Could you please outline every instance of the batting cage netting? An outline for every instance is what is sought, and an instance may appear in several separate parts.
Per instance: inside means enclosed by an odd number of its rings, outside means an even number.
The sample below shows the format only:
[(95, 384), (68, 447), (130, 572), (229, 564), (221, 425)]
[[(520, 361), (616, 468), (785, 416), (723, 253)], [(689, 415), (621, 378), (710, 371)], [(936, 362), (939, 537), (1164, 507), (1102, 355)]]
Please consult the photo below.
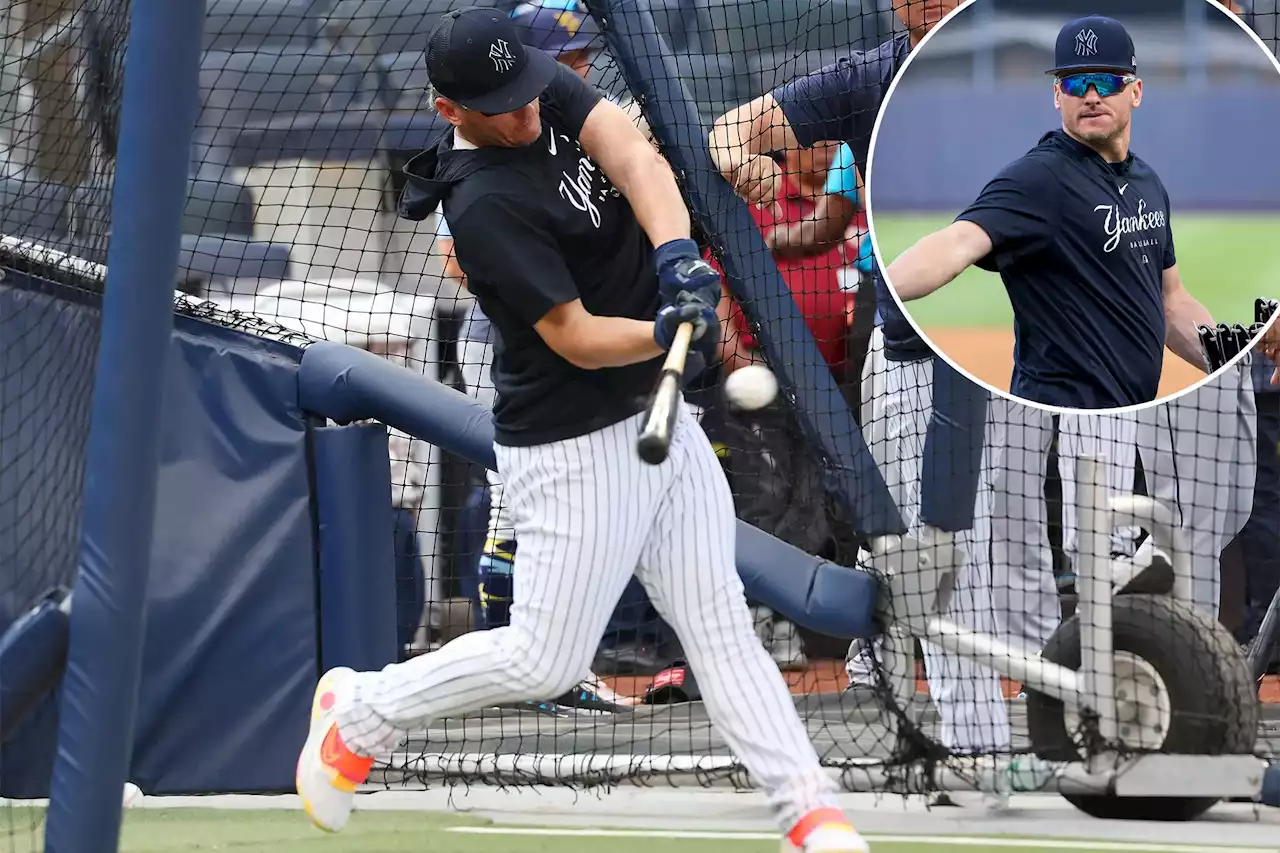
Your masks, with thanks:
[[(1271, 755), (1280, 691), (1274, 675), (1280, 555), (1280, 385), (1269, 384), (1274, 363), (1255, 350), (1175, 401), (1120, 415), (1054, 414), (995, 396), (928, 352), (907, 353), (886, 335), (863, 187), (875, 121), (891, 82), (920, 38), (958, 4), (949, 0), (654, 0), (546, 0), (502, 6), (528, 46), (549, 51), (627, 111), (672, 165), (706, 254), (724, 274), (719, 357), (685, 392), (727, 472), (739, 520), (768, 536), (737, 540), (756, 634), (787, 684), (823, 764), (845, 789), (925, 794), (1059, 790), (1093, 815), (1195, 818), (1221, 797), (1188, 782), (1143, 798), (1096, 787), (1069, 767), (1150, 752), (1189, 756)], [(492, 407), (496, 336), (472, 297), (439, 209), (416, 221), (399, 215), (407, 161), (448, 129), (433, 107), (423, 54), (427, 34), (457, 0), (208, 0), (175, 311), (300, 348), (325, 340), (365, 350)], [(8, 626), (74, 577), (95, 351), (129, 9), (127, 0), (17, 0), (6, 5), (0, 84), (0, 626)], [(424, 722), (374, 774), (375, 784), (750, 784), (745, 768), (715, 728), (681, 642), (638, 581), (631, 581), (578, 687)], [(395, 573), (399, 658), (429, 654), (461, 634), (506, 625), (519, 605), (520, 549), (498, 476), (444, 448), (390, 428), (394, 565), (361, 568)], [(994, 120), (973, 106), (1000, 94), (1001, 109), (1048, 102), (1044, 77), (1061, 24), (1094, 10), (1066, 0), (977, 0), (944, 25), (958, 34), (914, 63), (916, 101), (953, 117), (947, 164), (920, 166), (932, 176), (966, 169), (965, 123)], [(1194, 198), (1177, 246), (1189, 289), (1196, 269), (1217, 291), (1202, 300), (1222, 327), (1212, 342), (1246, 350), (1275, 309), (1280, 198), (1205, 186), (1203, 160), (1232, 158), (1191, 133), (1143, 141), (1186, 178), (1169, 186)], [(1105, 10), (1131, 26), (1151, 99), (1275, 98), (1280, 72), (1237, 21), (1278, 52), (1276, 0), (1222, 7), (1200, 0), (1116, 0)], [(940, 202), (890, 192), (874, 219), (886, 260), (959, 212), (932, 177)], [(5, 733), (0, 795), (24, 799), (22, 740), (57, 725), (49, 708)], [(978, 354), (1011, 345), (989, 334), (986, 307), (931, 320)], [(819, 117), (817, 87), (794, 82), (825, 67), (845, 76), (837, 121)], [(594, 209), (590, 178), (568, 174), (547, 185), (586, 216)], [(36, 837), (39, 812), (8, 808), (0, 838)], [(1249, 132), (1274, 140), (1278, 112), (1257, 111)], [(1203, 375), (1166, 352), (1171, 377)], [(1007, 389), (1007, 367), (971, 371)]]

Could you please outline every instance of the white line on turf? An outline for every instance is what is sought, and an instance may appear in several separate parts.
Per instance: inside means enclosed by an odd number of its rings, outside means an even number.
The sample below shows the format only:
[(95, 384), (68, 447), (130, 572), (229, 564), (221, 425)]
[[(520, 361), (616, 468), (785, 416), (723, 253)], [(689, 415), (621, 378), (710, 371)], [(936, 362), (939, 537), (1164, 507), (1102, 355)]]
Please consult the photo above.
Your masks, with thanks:
[[(1120, 851), (1124, 853), (1277, 853), (1280, 848), (1251, 846), (1218, 846), (1212, 847), (1135, 842), (1097, 841), (1078, 839), (1047, 839), (1002, 837), (899, 835), (863, 834), (870, 843), (906, 844), (911, 843), (943, 846), (1061, 850)], [(744, 841), (777, 840), (777, 833), (664, 830), (632, 830), (475, 826), (447, 827), (448, 832), (483, 835), (613, 838), (650, 838), (704, 840), (739, 840)]]

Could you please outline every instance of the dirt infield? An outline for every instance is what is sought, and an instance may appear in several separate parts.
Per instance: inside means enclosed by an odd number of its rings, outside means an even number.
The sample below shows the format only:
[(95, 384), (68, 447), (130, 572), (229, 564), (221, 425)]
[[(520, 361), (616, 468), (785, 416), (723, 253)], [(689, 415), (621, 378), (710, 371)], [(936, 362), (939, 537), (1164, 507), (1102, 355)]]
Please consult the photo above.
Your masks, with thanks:
[[(1013, 333), (1011, 329), (979, 329), (931, 328), (925, 330), (934, 345), (965, 370), (985, 382), (1004, 391), (1009, 389), (1013, 367), (1012, 351), (1013, 345)], [(1163, 398), (1193, 384), (1204, 375), (1166, 349), (1165, 359), (1159, 393)]]
[[(813, 660), (802, 670), (782, 673), (793, 694), (833, 693), (843, 691), (848, 683), (843, 660)], [(621, 695), (638, 699), (642, 697), (652, 680), (651, 676), (604, 677), (604, 682)], [(1267, 704), (1280, 704), (1280, 676), (1267, 676), (1260, 690), (1260, 700)], [(1016, 682), (1002, 679), (1006, 699), (1016, 696), (1022, 687)], [(927, 695), (928, 689), (922, 666), (917, 665), (917, 692)]]

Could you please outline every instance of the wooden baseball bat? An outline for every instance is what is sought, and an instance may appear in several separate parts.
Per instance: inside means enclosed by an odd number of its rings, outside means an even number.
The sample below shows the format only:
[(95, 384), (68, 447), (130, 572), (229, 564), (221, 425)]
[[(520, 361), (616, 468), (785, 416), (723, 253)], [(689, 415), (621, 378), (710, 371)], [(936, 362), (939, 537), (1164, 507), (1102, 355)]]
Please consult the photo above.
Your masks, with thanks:
[(642, 461), (652, 465), (660, 464), (667, 459), (680, 397), (683, 375), (694, 328), (692, 323), (685, 322), (679, 326), (665, 361), (647, 410), (637, 442), (637, 451)]

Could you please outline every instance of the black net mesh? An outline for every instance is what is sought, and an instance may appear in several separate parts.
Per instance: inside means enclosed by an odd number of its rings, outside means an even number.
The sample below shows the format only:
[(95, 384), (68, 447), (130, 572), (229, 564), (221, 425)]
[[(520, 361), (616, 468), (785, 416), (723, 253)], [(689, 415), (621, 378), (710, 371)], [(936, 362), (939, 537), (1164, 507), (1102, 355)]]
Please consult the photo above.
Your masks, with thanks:
[[(1255, 368), (1232, 368), (1200, 391), (1137, 416), (1057, 417), (995, 399), (988, 404), (972, 529), (956, 533), (962, 570), (945, 616), (960, 626), (1086, 673), (1094, 634), (1077, 613), (1082, 564), (1146, 568), (1113, 608), (1118, 723), (1074, 710), (958, 655), (896, 629), (867, 642), (816, 633), (752, 600), (757, 635), (782, 673), (824, 766), (848, 789), (890, 791), (978, 788), (993, 794), (1048, 785), (1057, 762), (1096, 749), (1246, 752), (1256, 748), (1258, 687), (1241, 650), (1256, 635), (1276, 586), (1280, 504), (1277, 394), (1253, 393)], [(674, 164), (709, 255), (727, 272), (721, 359), (687, 395), (722, 458), (739, 517), (808, 553), (874, 573), (891, 590), (873, 527), (859, 520), (877, 485), (841, 470), (841, 451), (861, 435), (914, 536), (920, 536), (921, 470), (935, 384), (932, 363), (889, 361), (873, 328), (878, 304), (860, 182), (872, 124), (895, 68), (892, 42), (935, 21), (939, 7), (922, 1), (700, 2), (652, 3), (658, 41), (633, 38), (647, 27), (627, 5), (555, 6), (536, 46), (555, 51), (629, 112)], [(421, 46), (451, 0), (208, 0), (197, 129), (184, 225), (181, 288), (196, 298), (183, 309), (259, 332), (333, 340), (367, 349), (492, 404), (493, 337), (469, 294), (439, 215), (414, 223), (396, 216), (404, 163), (445, 129), (430, 107)], [(625, 590), (582, 685), (566, 693), (436, 720), (405, 742), (374, 779), (389, 786), (446, 781), (557, 784), (652, 783), (743, 785), (743, 766), (668, 667), (685, 658), (679, 642), (637, 583)], [(27, 0), (10, 7), (3, 60), (5, 233), (100, 260), (104, 255), (125, 4)], [(45, 396), (25, 409), (24, 363), (59, 339), (41, 326), (79, 328), (60, 345), (71, 363), (92, 364), (95, 315), (72, 296), (37, 285), (59, 277), (55, 266), (0, 289), (0, 573), (3, 607), (39, 589), (72, 561), (90, 373), (66, 385), (59, 414)], [(392, 431), (393, 499), (397, 507), (398, 616), (404, 658), (431, 652), (458, 635), (505, 623), (512, 596), (513, 533), (495, 477), (437, 448)], [(864, 69), (883, 44), (889, 74), (850, 94), (856, 132), (830, 139), (810, 126), (811, 148), (775, 144), (729, 172), (744, 196), (777, 178), (777, 202), (754, 206), (724, 194), (706, 135), (725, 113), (832, 62)], [(1142, 527), (1090, 533), (1077, 514), (1079, 457), (1107, 453), (1099, 478), (1111, 493), (1147, 492), (1172, 503), (1186, 535), (1195, 609), (1162, 598), (1173, 577)], [(1009, 45), (938, 60), (940, 64), (1039, 69), (1049, 48), (1018, 3), (991, 0), (989, 25), (1009, 34)], [(728, 376), (755, 362), (784, 377), (784, 394), (761, 410), (729, 405)], [(699, 123), (670, 123), (674, 99), (659, 111), (643, 75), (680, 85)], [(1245, 19), (1277, 51), (1275, 0), (1256, 0)], [(1165, 2), (1130, 0), (1122, 11), (1192, 28)], [(928, 597), (916, 589), (881, 608), (883, 622), (920, 614)], [(57, 458), (28, 441), (54, 421), (74, 439)], [(847, 138), (857, 170), (842, 194), (827, 189)], [(1224, 321), (1248, 323), (1254, 295), (1250, 293)], [(1089, 12), (1065, 3), (1042, 3), (1044, 16)], [(32, 832), (23, 813), (8, 812), (9, 832)], [(1262, 686), (1264, 714), (1280, 697), (1273, 679)], [(761, 270), (781, 274), (775, 285), (749, 287)], [(743, 216), (749, 229), (715, 228)]]
[[(101, 272), (94, 262), (104, 260), (110, 228), (110, 205), (128, 3), (117, 0), (16, 0), (0, 11), (0, 336), (0, 631), (57, 588), (70, 586), (77, 561), (85, 444), (87, 437), (99, 321), (96, 296), (101, 291)], [(37, 849), (43, 810), (12, 805), (0, 811), (0, 846), (7, 850)], [(0, 755), (0, 797), (29, 797), (16, 781), (22, 774), (7, 759), (18, 754), (25, 729), (5, 726), (9, 743)]]

